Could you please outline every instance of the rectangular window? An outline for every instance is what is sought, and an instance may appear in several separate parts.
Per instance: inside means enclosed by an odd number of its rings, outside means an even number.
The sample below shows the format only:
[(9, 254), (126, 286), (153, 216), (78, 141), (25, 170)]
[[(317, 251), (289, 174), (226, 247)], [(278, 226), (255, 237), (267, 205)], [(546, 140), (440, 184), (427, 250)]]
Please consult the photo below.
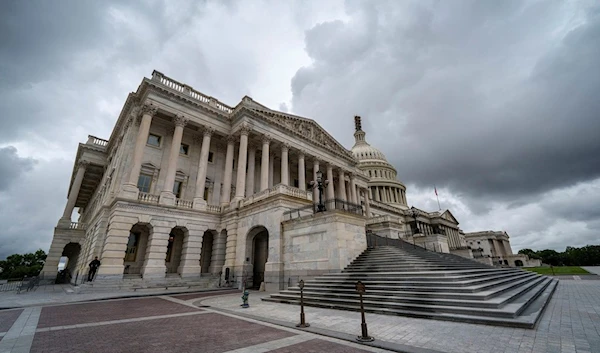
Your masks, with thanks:
[(149, 193), (150, 191), (152, 176), (145, 174), (140, 174), (139, 178), (138, 179), (138, 185), (137, 185), (140, 192)]
[(175, 181), (174, 183), (173, 192), (176, 197), (176, 198), (180, 198), (181, 194), (182, 181)]
[(206, 202), (208, 203), (209, 188), (207, 187), (205, 187), (203, 196), (204, 200), (208, 201)]
[(159, 147), (160, 147), (161, 143), (161, 136), (156, 135), (154, 134), (149, 134), (147, 142), (147, 144), (152, 146)]
[(208, 162), (211, 163), (213, 162), (213, 156), (214, 158), (213, 152), (209, 152), (208, 157)]
[(185, 144), (181, 144), (180, 147), (180, 154), (187, 155), (188, 155), (189, 151), (189, 145)]

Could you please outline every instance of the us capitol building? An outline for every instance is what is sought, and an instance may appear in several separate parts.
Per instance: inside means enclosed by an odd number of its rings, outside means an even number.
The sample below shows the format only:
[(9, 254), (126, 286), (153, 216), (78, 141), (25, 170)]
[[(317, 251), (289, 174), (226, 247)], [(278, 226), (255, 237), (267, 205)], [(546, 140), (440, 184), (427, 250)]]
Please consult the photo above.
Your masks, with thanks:
[[(60, 257), (68, 257), (67, 269), (75, 279), (86, 276), (89, 264), (97, 255), (101, 263), (95, 281), (120, 281), (127, 278), (155, 279), (212, 276), (234, 283), (242, 279), (256, 288), (264, 282), (267, 291), (284, 289), (290, 281), (342, 270), (367, 247), (366, 235), (371, 232), (389, 238), (398, 238), (433, 251), (453, 253), (493, 265), (528, 266), (530, 261), (525, 255), (513, 255), (507, 234), (503, 232), (482, 232), (464, 234), (450, 211), (430, 212), (408, 207), (406, 188), (381, 151), (368, 144), (359, 117), (355, 117), (355, 145), (349, 151), (313, 120), (269, 109), (246, 96), (235, 107), (231, 107), (155, 70), (150, 79), (144, 78), (136, 92), (129, 94), (109, 139), (105, 140), (92, 136), (78, 146), (64, 213), (54, 230), (54, 236), (43, 271), (44, 278), (56, 277)], [(76, 223), (70, 219), (75, 206), (80, 211)]]

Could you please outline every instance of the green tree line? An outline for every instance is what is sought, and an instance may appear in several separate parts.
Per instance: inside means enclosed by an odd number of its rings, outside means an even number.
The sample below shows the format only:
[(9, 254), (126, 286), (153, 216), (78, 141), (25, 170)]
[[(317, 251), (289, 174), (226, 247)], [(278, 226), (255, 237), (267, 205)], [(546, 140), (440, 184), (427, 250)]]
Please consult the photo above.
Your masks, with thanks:
[(0, 279), (7, 279), (22, 278), (26, 276), (30, 277), (38, 275), (42, 269), (47, 255), (41, 248), (34, 253), (20, 254), (14, 254), (7, 257), (6, 260), (0, 260)]
[(600, 245), (589, 245), (579, 248), (568, 246), (564, 252), (559, 252), (550, 249), (535, 251), (531, 249), (522, 249), (517, 253), (528, 255), (530, 258), (539, 259), (545, 264), (556, 266), (593, 266), (600, 265)]

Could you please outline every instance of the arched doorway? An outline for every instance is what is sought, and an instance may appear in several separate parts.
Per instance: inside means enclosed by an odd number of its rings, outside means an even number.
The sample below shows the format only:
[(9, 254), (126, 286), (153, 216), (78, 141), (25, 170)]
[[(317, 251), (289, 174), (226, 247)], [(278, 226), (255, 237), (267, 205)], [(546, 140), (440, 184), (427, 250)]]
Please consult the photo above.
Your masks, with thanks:
[(123, 273), (127, 275), (140, 275), (142, 270), (145, 258), (147, 245), (151, 229), (148, 225), (138, 223), (131, 228), (125, 252), (124, 261), (124, 269)]
[(213, 244), (215, 240), (215, 234), (210, 230), (206, 230), (203, 236), (201, 252), (200, 264), (201, 268), (201, 274), (209, 273), (213, 254), (212, 255)]
[(268, 240), (269, 234), (266, 228), (261, 225), (250, 230), (247, 239), (247, 265), (252, 264), (246, 268), (252, 272), (245, 275), (247, 276), (252, 275), (252, 281), (247, 281), (248, 286), (252, 285), (252, 288), (259, 288), (264, 279), (266, 263), (268, 258)]
[(178, 268), (180, 264), (183, 245), (183, 241), (185, 236), (184, 228), (177, 227), (173, 228), (169, 236), (165, 261), (166, 270), (167, 274), (177, 273)]
[(520, 260), (515, 260), (515, 266), (520, 267), (524, 266), (523, 265), (523, 262)]
[(57, 278), (56, 283), (70, 283), (74, 277), (76, 269), (81, 247), (79, 243), (69, 242), (63, 249), (61, 257), (66, 257), (66, 261), (63, 270), (59, 272)]

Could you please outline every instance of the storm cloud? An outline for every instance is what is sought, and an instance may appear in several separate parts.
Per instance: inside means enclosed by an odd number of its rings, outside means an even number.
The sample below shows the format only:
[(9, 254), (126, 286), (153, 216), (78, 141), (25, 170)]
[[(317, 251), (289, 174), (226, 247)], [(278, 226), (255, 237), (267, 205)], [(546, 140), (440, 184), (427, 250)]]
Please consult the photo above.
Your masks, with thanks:
[(49, 248), (53, 229), (63, 209), (77, 145), (90, 134), (107, 139), (126, 98), (154, 69), (232, 105), (248, 94), (265, 105), (315, 119), (349, 149), (353, 143), (353, 115), (362, 115), (368, 141), (384, 152), (408, 188), (408, 203), (430, 210), (438, 209), (433, 189), (436, 184), (442, 207), (450, 209), (459, 219), (464, 230), (503, 229), (510, 233), (514, 250), (522, 247), (563, 249), (567, 245), (597, 244), (600, 227), (600, 140), (597, 136), (600, 129), (600, 70), (600, 6), (594, 1), (563, 2), (555, 1), (304, 1), (292, 2), (268, 1), (66, 1), (51, 4), (45, 1), (7, 2), (0, 4), (0, 176), (0, 223), (12, 225), (0, 232), (0, 259), (10, 253)]

